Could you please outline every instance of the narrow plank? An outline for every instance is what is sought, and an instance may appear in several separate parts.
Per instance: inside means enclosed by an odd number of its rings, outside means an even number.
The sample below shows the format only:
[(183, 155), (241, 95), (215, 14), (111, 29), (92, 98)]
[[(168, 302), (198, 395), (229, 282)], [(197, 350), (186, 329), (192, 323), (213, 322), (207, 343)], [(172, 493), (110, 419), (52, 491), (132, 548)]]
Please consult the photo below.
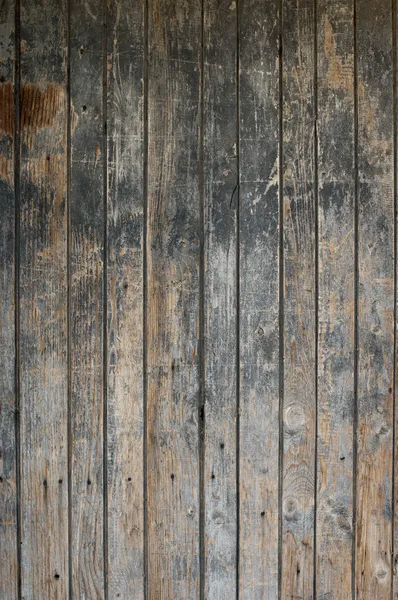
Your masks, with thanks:
[(104, 158), (103, 138), (102, 81), (103, 74), (102, 45), (102, 3), (93, 4), (88, 11), (85, 0), (70, 0), (70, 83), (71, 105), (70, 228), (70, 280), (71, 284), (70, 313), (71, 422), (71, 467), (72, 519), (71, 528), (72, 578), (72, 593), (75, 598), (104, 598), (103, 531), (103, 350), (103, 287), (104, 283), (103, 264), (104, 240), (103, 162)]
[(395, 277), (394, 288), (395, 302), (394, 307), (395, 311), (394, 352), (394, 378), (393, 393), (395, 426), (394, 430), (393, 449), (393, 506), (392, 557), (392, 600), (398, 600), (398, 471), (397, 467), (398, 447), (398, 414), (397, 383), (398, 379), (397, 364), (397, 352), (398, 310), (397, 301), (398, 279), (398, 267), (397, 263), (398, 249), (397, 233), (398, 229), (397, 217), (398, 187), (398, 117), (397, 113), (398, 99), (398, 75), (397, 71), (398, 59), (398, 8), (395, 0), (392, 2), (393, 16), (392, 14), (393, 37), (393, 90), (394, 114), (393, 119), (394, 133), (394, 201), (395, 223), (395, 240), (394, 238), (395, 258), (394, 273)]
[(21, 377), (21, 433), (22, 595), (26, 600), (37, 598), (65, 599), (68, 595), (68, 475), (67, 398), (67, 226), (66, 204), (67, 168), (66, 162), (67, 104), (66, 82), (67, 78), (67, 1), (49, 0), (32, 3), (26, 0), (21, 0), (21, 75), (22, 83), (21, 116), (22, 151), (21, 166), (21, 204), (20, 241), (21, 263), (20, 299)]
[(7, 0), (0, 6), (0, 209), (1, 213), (0, 232), (1, 295), (0, 300), (0, 362), (1, 366), (0, 389), (0, 597), (12, 600), (17, 598), (18, 557), (17, 552), (17, 481), (15, 422), (16, 401), (15, 378), (15, 309), (14, 305), (15, 287), (15, 219), (14, 178), (14, 115), (15, 39), (15, 1)]
[(236, 596), (237, 534), (236, 457), (236, 423), (237, 405), (236, 382), (236, 334), (237, 306), (236, 255), (237, 233), (236, 229), (237, 189), (237, 92), (236, 62), (237, 18), (236, 1), (204, 0), (204, 130), (204, 186), (205, 246), (204, 300), (205, 370), (205, 465), (204, 469), (205, 525), (205, 596), (209, 599), (226, 600)]
[(265, 4), (252, 0), (241, 0), (239, 14), (240, 70), (239, 74), (240, 106), (239, 122), (240, 126), (239, 158), (240, 164), (240, 364), (241, 374), (240, 403), (240, 599), (260, 598), (272, 600), (278, 597), (278, 499), (279, 411), (279, 170), (279, 1), (273, 0)]
[(394, 360), (394, 189), (393, 158), (393, 86), (392, 53), (392, 20), (391, 1), (385, 0), (375, 3), (357, 0), (358, 146), (358, 204), (359, 208), (358, 251), (359, 286), (358, 291), (358, 395), (356, 545), (356, 592), (358, 598), (375, 598), (385, 600), (391, 597), (392, 503), (393, 364)]
[(148, 102), (148, 189), (147, 280), (148, 366), (148, 595), (149, 600), (172, 598), (188, 600), (199, 597), (199, 493), (198, 434), (199, 370), (198, 354), (199, 314), (200, 201), (199, 190), (199, 124), (201, 33), (201, 5), (193, 0), (149, 0), (148, 11), (149, 27)]
[(284, 351), (283, 464), (282, 525), (282, 597), (288, 599), (298, 598), (313, 599), (315, 429), (316, 394), (315, 317), (315, 219), (316, 213), (314, 188), (315, 172), (314, 119), (314, 3), (310, 0), (283, 0), (283, 113), (284, 117), (283, 140), (284, 252)]
[(344, 600), (352, 597), (353, 466), (354, 366), (355, 259), (354, 205), (355, 191), (354, 160), (354, 31), (352, 0), (323, 0), (318, 3), (317, 22), (318, 90), (319, 206), (319, 292), (318, 361), (318, 393), (317, 540), (317, 599)]
[(144, 195), (143, 190), (143, 68), (144, 0), (118, 0), (108, 3), (108, 96), (107, 100), (108, 162), (108, 421), (108, 546), (109, 568), (109, 600), (133, 598), (139, 600), (144, 599), (143, 486), (143, 226)]

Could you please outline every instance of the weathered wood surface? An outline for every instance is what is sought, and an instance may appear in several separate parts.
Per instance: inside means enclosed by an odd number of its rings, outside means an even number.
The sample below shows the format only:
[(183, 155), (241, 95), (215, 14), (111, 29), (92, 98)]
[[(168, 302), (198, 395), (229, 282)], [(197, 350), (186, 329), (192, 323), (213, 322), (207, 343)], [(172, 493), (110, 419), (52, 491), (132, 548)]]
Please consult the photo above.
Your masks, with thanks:
[(150, 0), (148, 15), (149, 54), (148, 59), (148, 200), (147, 235), (147, 291), (148, 413), (147, 417), (148, 465), (148, 599), (177, 598), (192, 600), (199, 597), (199, 410), (199, 279), (200, 233), (199, 154), (201, 32), (201, 5), (194, 0)]
[(316, 599), (345, 600), (352, 597), (353, 475), (354, 377), (355, 251), (355, 174), (354, 129), (355, 125), (354, 104), (354, 33), (353, 2), (346, 0), (338, 1), (323, 0), (318, 2), (317, 21), (318, 151), (319, 269), (318, 356), (318, 404), (317, 413), (318, 425), (316, 533)]
[(358, 0), (357, 6), (358, 72), (357, 82), (358, 104), (358, 293), (358, 391), (356, 539), (356, 592), (358, 598), (385, 600), (391, 597), (392, 507), (393, 394), (394, 359), (394, 202), (393, 141), (393, 81), (392, 54), (393, 48), (391, 3), (384, 0), (376, 4)]
[(70, 264), (70, 350), (71, 438), (70, 442), (71, 464), (71, 520), (72, 596), (78, 598), (104, 598), (103, 530), (103, 394), (104, 390), (103, 359), (104, 217), (103, 176), (104, 168), (102, 85), (103, 69), (102, 51), (103, 43), (102, 4), (93, 4), (89, 12), (83, 0), (71, 0), (70, 25), (70, 162), (70, 238), (69, 242)]
[(109, 600), (133, 598), (139, 600), (144, 599), (144, 463), (143, 446), (144, 436), (143, 361), (143, 291), (144, 227), (144, 96), (144, 1), (119, 0), (108, 3), (107, 20), (107, 109), (108, 232), (107, 255), (108, 317), (107, 350), (108, 375), (107, 382), (108, 424), (108, 522)]
[(226, 600), (235, 595), (237, 576), (237, 525), (236, 450), (237, 394), (236, 362), (237, 334), (237, 216), (238, 204), (237, 181), (237, 12), (235, 3), (206, 0), (204, 4), (204, 25), (203, 106), (204, 128), (203, 152), (205, 246), (204, 273), (204, 362), (205, 366), (204, 483), (205, 525), (205, 597), (209, 599)]
[(15, 56), (15, 2), (8, 0), (0, 5), (0, 191), (0, 270), (1, 284), (0, 307), (0, 362), (1, 366), (0, 387), (0, 597), (12, 600), (17, 598), (18, 559), (17, 552), (17, 472), (16, 416), (15, 355), (16, 351), (15, 342), (15, 229), (14, 164), (14, 135), (15, 131), (14, 112)]
[(278, 541), (279, 380), (279, 159), (279, 2), (260, 3), (255, 0), (243, 0), (239, 8), (239, 131), (240, 275), (240, 465), (239, 469), (240, 491), (240, 516), (239, 597), (243, 599), (258, 598), (270, 600), (278, 597)]
[(75, 599), (134, 600), (390, 600), (397, 599), (398, 506), (395, 391), (397, 123), (396, 106), (396, 2), (357, 0), (131, 0), (3, 0), (0, 4), (0, 367), (0, 598), (7, 600)]
[(393, 407), (394, 427), (393, 451), (392, 512), (392, 553), (391, 557), (392, 563), (392, 600), (398, 600), (398, 471), (397, 467), (398, 447), (398, 416), (396, 390), (397, 390), (397, 372), (396, 368), (397, 354), (397, 338), (396, 334), (398, 325), (397, 320), (397, 284), (398, 270), (397, 259), (398, 255), (397, 222), (398, 176), (397, 172), (398, 164), (398, 121), (396, 112), (398, 97), (398, 75), (397, 71), (398, 59), (398, 14), (397, 5), (394, 1), (393, 6), (393, 17), (392, 21), (393, 31), (393, 71), (394, 117), (393, 121), (394, 149), (393, 159), (394, 163), (394, 199), (395, 227), (394, 232), (395, 236), (394, 243), (395, 254), (394, 275), (394, 322), (395, 326), (394, 337), (394, 364), (393, 395), (394, 409)]
[(283, 4), (283, 97), (283, 184), (284, 270), (283, 294), (284, 300), (284, 360), (282, 510), (282, 598), (313, 598), (315, 476), (316, 364), (316, 221), (315, 160), (314, 43), (314, 3), (310, 0), (285, 0)]
[(67, 296), (67, 1), (49, 0), (34, 2), (21, 0), (21, 156), (20, 193), (21, 199), (20, 238), (20, 356), (21, 420), (21, 509), (22, 597), (26, 600), (41, 598), (65, 599), (68, 594), (68, 497)]

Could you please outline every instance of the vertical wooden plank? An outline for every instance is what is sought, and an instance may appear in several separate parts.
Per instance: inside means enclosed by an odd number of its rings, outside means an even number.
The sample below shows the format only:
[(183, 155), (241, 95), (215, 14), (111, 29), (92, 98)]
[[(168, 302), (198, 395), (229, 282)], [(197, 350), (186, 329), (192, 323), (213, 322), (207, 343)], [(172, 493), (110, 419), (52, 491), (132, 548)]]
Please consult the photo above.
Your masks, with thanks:
[(313, 595), (315, 425), (316, 398), (315, 313), (315, 219), (316, 215), (314, 187), (315, 175), (314, 118), (314, 8), (312, 0), (283, 0), (283, 120), (284, 244), (284, 349), (283, 466), (282, 529), (282, 597), (311, 599)]
[(66, 84), (67, 76), (67, 8), (65, 0), (42, 0), (33, 3), (26, 0), (21, 0), (21, 75), (22, 83), (21, 116), (22, 151), (21, 164), (21, 258), (20, 305), (21, 355), (21, 478), (22, 538), (22, 596), (26, 599), (40, 598), (65, 599), (68, 594), (68, 501), (67, 378), (67, 228), (66, 205), (67, 170), (66, 166), (67, 102)]
[(354, 362), (355, 260), (354, 204), (355, 192), (354, 159), (354, 36), (352, 0), (320, 0), (318, 4), (317, 23), (318, 88), (319, 254), (318, 396), (317, 537), (317, 598), (346, 600), (352, 597), (353, 471)]
[(241, 372), (240, 405), (240, 599), (274, 599), (278, 597), (278, 499), (279, 411), (279, 157), (279, 2), (275, 0), (264, 4), (255, 0), (241, 0), (239, 14), (240, 68), (239, 72), (240, 108), (239, 122), (240, 126), (239, 158), (240, 164), (240, 365)]
[(365, 0), (357, 0), (358, 112), (358, 194), (359, 216), (358, 245), (359, 292), (358, 337), (358, 423), (357, 439), (358, 453), (357, 466), (356, 577), (357, 597), (383, 600), (391, 597), (392, 501), (393, 362), (394, 342), (394, 224), (393, 117), (392, 24), (391, 0), (370, 3)]
[(109, 600), (134, 598), (140, 600), (144, 597), (143, 445), (143, 211), (144, 203), (143, 180), (143, 97), (144, 1), (118, 0), (108, 3), (108, 87), (107, 110), (108, 136), (108, 378), (108, 498)]
[(394, 424), (393, 441), (393, 500), (392, 507), (393, 513), (392, 550), (392, 600), (398, 600), (398, 475), (397, 461), (398, 453), (398, 408), (397, 387), (398, 377), (397, 362), (398, 298), (398, 267), (397, 263), (398, 251), (398, 242), (397, 238), (398, 224), (398, 116), (397, 112), (398, 102), (398, 14), (398, 8), (396, 0), (392, 0), (393, 20), (392, 22), (393, 30), (393, 115), (394, 138), (393, 145), (394, 189), (395, 236), (394, 243), (395, 254), (394, 259), (394, 274), (395, 278), (394, 285), (394, 307), (395, 311), (394, 320), (394, 374), (393, 397), (394, 406), (393, 411)]
[(236, 74), (237, 30), (236, 1), (204, 0), (204, 165), (205, 239), (204, 309), (205, 343), (205, 459), (204, 478), (205, 494), (205, 596), (209, 599), (228, 599), (236, 596), (237, 532), (236, 463), (236, 423), (237, 405), (236, 382), (236, 334), (237, 306), (236, 255), (237, 159), (237, 82)]
[(149, 150), (148, 165), (148, 258), (147, 262), (148, 288), (147, 320), (148, 324), (148, 539), (149, 599), (183, 598), (187, 600), (199, 597), (199, 509), (198, 418), (199, 384), (198, 344), (199, 328), (199, 267), (200, 245), (199, 144), (201, 28), (201, 4), (192, 0), (149, 0), (148, 131)]
[(7, 0), (0, 7), (0, 209), (1, 213), (0, 228), (0, 262), (1, 268), (0, 323), (0, 362), (1, 366), (0, 389), (0, 597), (12, 600), (17, 599), (17, 576), (18, 570), (17, 547), (17, 505), (15, 420), (16, 402), (15, 377), (15, 308), (14, 304), (15, 286), (15, 215), (14, 176), (14, 104), (15, 26), (15, 1)]
[(87, 3), (82, 0), (70, 0), (70, 64), (71, 124), (70, 209), (71, 228), (70, 257), (71, 298), (70, 315), (71, 420), (72, 516), (71, 551), (72, 555), (72, 592), (74, 598), (104, 598), (103, 535), (103, 351), (103, 254), (104, 250), (103, 143), (102, 79), (103, 73), (102, 35), (103, 27), (102, 3), (93, 3), (87, 11)]

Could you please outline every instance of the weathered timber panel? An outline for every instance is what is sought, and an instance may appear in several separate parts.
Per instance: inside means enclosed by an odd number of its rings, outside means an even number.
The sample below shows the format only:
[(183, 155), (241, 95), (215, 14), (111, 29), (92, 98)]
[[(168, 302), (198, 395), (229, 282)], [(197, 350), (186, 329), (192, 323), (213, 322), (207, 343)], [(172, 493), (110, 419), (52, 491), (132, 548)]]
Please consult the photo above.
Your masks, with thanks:
[(72, 596), (78, 598), (104, 598), (103, 527), (103, 350), (104, 226), (103, 171), (104, 151), (103, 142), (102, 69), (102, 8), (100, 3), (88, 12), (82, 0), (71, 0), (70, 25), (70, 160), (70, 227), (69, 231), (70, 275), (70, 322), (69, 326), (70, 346), (71, 439), (69, 450), (71, 454), (71, 520)]
[(283, 333), (284, 357), (282, 507), (282, 597), (313, 599), (315, 480), (316, 361), (316, 254), (315, 123), (314, 30), (315, 26), (314, 3), (310, 0), (284, 0), (283, 5), (282, 27), (283, 93), (282, 157), (283, 165), (283, 214), (284, 278), (283, 285), (284, 329)]
[(147, 324), (148, 410), (147, 420), (148, 468), (148, 599), (178, 598), (192, 600), (199, 598), (199, 441), (198, 404), (200, 400), (199, 359), (199, 309), (200, 207), (199, 176), (201, 29), (201, 6), (194, 0), (150, 0), (148, 15), (149, 54), (148, 59), (148, 147), (147, 268)]
[(359, 0), (357, 6), (357, 35), (358, 171), (358, 367), (357, 484), (356, 523), (356, 592), (358, 598), (385, 600), (391, 597), (392, 507), (393, 396), (394, 358), (394, 210), (393, 111), (392, 18), (390, 1), (371, 3)]
[(205, 398), (204, 457), (205, 552), (206, 557), (205, 596), (209, 599), (226, 600), (235, 595), (237, 558), (236, 430), (237, 412), (236, 353), (237, 343), (237, 217), (238, 198), (237, 187), (237, 11), (233, 2), (220, 3), (214, 0), (207, 0), (204, 4), (204, 44), (203, 87), (204, 98), (203, 153), (205, 246), (204, 251), (204, 330)]
[(316, 597), (344, 600), (352, 597), (353, 476), (354, 371), (355, 251), (355, 220), (354, 129), (355, 125), (354, 104), (354, 8), (351, 0), (338, 2), (323, 0), (318, 5), (317, 20), (318, 122), (318, 170), (319, 252), (318, 371), (318, 400), (317, 415), (318, 427), (316, 533)]
[(240, 281), (240, 460), (239, 475), (240, 501), (240, 572), (239, 591), (241, 599), (260, 598), (270, 600), (278, 597), (278, 564), (279, 446), (279, 227), (280, 159), (279, 136), (280, 105), (279, 100), (279, 35), (280, 9), (278, 1), (271, 1), (266, 5), (253, 0), (243, 0), (239, 10), (239, 181)]
[(107, 436), (108, 458), (108, 524), (109, 600), (133, 598), (139, 600), (144, 598), (144, 450), (143, 343), (144, 330), (143, 313), (144, 209), (144, 81), (144, 1), (119, 0), (108, 2), (107, 21), (107, 172), (108, 184), (107, 303), (108, 317), (107, 340), (107, 381), (108, 417)]
[(14, 194), (14, 178), (15, 170), (14, 159), (15, 145), (14, 91), (15, 81), (15, 1), (9, 0), (0, 5), (0, 193), (0, 262), (1, 289), (0, 302), (0, 362), (1, 366), (0, 389), (0, 597), (15, 600), (17, 596), (18, 561), (17, 544), (17, 463), (16, 412), (17, 408), (15, 368), (16, 351), (15, 310), (15, 228), (16, 202)]
[(0, 0), (0, 600), (398, 600), (398, 520), (396, 371), (397, 265), (397, 1), (391, 0)]
[(67, 1), (49, 0), (34, 2), (23, 0), (21, 4), (20, 33), (21, 56), (20, 71), (21, 78), (20, 111), (21, 148), (20, 189), (20, 307), (21, 474), (21, 557), (22, 597), (28, 600), (43, 598), (62, 600), (67, 597), (69, 585), (68, 550), (68, 444), (67, 265)]

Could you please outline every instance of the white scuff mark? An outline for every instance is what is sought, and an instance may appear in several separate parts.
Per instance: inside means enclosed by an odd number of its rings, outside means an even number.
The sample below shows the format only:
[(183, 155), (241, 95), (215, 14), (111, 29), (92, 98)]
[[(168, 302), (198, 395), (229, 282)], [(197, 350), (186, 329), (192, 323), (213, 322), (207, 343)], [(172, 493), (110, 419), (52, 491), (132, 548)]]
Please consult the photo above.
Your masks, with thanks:
[(86, 12), (88, 13), (91, 18), (95, 21), (97, 20), (97, 18), (93, 13), (91, 10), (91, 8), (89, 2), (86, 0), (85, 5)]
[(278, 185), (278, 168), (279, 158), (277, 157), (273, 166), (271, 172), (270, 176), (268, 180), (267, 186), (265, 190), (265, 195), (266, 195), (271, 187), (275, 185)]

